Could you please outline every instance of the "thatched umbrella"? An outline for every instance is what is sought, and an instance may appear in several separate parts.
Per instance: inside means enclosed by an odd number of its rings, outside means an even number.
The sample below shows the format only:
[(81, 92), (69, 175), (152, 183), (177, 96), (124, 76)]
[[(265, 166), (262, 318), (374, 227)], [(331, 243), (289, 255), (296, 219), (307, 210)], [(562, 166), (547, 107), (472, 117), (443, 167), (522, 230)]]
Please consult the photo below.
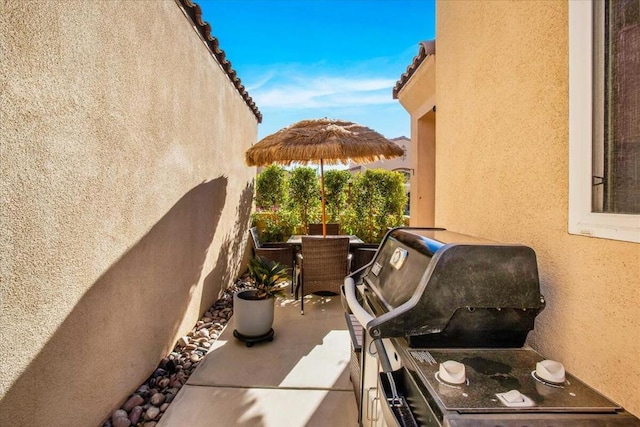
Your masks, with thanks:
[(319, 164), (321, 173), (323, 236), (326, 236), (326, 225), (324, 175), (323, 170), (324, 164), (334, 164), (352, 161), (358, 163), (367, 163), (397, 157), (403, 155), (403, 149), (382, 135), (367, 127), (348, 121), (324, 118), (313, 120), (304, 120), (284, 128), (264, 138), (248, 150), (245, 155), (245, 161), (250, 166), (264, 166), (274, 163), (289, 165), (293, 163), (308, 164)]

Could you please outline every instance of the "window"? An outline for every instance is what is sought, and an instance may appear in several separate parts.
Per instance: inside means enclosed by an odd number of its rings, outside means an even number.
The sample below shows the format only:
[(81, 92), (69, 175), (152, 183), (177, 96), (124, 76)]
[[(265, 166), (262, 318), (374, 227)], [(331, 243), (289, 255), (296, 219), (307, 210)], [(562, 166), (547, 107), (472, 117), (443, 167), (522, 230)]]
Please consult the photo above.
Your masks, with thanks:
[(637, 0), (600, 0), (593, 2), (569, 1), (569, 227), (569, 233), (636, 242), (640, 242), (640, 7)]
[(406, 184), (410, 183), (411, 175), (412, 175), (411, 170), (412, 169), (402, 168), (397, 168), (392, 170), (395, 172), (398, 172), (402, 174), (404, 178), (404, 183)]

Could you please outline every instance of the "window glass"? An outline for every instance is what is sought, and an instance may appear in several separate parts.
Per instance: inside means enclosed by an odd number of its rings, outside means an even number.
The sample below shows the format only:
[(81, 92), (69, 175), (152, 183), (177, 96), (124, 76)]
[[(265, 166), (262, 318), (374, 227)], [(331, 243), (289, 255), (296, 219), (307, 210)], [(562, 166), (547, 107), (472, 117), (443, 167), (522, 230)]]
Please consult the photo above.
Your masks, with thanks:
[(640, 214), (640, 2), (636, 0), (608, 0), (604, 2), (596, 2), (594, 10), (594, 97), (592, 193), (592, 212), (627, 214)]

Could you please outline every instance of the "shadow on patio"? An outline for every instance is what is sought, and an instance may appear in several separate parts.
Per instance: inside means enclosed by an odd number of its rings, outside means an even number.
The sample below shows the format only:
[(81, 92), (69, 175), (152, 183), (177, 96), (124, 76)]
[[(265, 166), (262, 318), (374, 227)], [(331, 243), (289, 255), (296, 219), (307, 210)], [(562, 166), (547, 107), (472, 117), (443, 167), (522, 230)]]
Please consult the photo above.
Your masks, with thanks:
[(294, 426), (357, 425), (357, 409), (348, 373), (349, 357), (349, 337), (339, 296), (331, 297), (308, 296), (305, 302), (305, 316), (300, 316), (299, 303), (291, 297), (277, 300), (274, 325), (275, 337), (273, 342), (259, 343), (250, 348), (233, 337), (234, 324), (232, 320), (179, 393), (159, 423), (158, 427), (167, 427), (187, 425), (195, 427), (216, 425), (235, 426)]

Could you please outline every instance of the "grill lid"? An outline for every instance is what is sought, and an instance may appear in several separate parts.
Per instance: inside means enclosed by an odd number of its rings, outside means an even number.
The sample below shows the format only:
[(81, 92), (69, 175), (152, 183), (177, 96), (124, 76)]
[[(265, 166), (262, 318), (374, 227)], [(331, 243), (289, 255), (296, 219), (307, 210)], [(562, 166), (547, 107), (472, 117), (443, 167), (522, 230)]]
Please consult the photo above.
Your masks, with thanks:
[(363, 281), (374, 294), (378, 311), (375, 318), (366, 326), (371, 337), (408, 337), (411, 345), (455, 347), (521, 347), (528, 333), (533, 327), (535, 317), (545, 306), (539, 290), (539, 281), (535, 253), (531, 248), (522, 245), (497, 243), (440, 229), (398, 228), (388, 233), (374, 259), (363, 275)]

